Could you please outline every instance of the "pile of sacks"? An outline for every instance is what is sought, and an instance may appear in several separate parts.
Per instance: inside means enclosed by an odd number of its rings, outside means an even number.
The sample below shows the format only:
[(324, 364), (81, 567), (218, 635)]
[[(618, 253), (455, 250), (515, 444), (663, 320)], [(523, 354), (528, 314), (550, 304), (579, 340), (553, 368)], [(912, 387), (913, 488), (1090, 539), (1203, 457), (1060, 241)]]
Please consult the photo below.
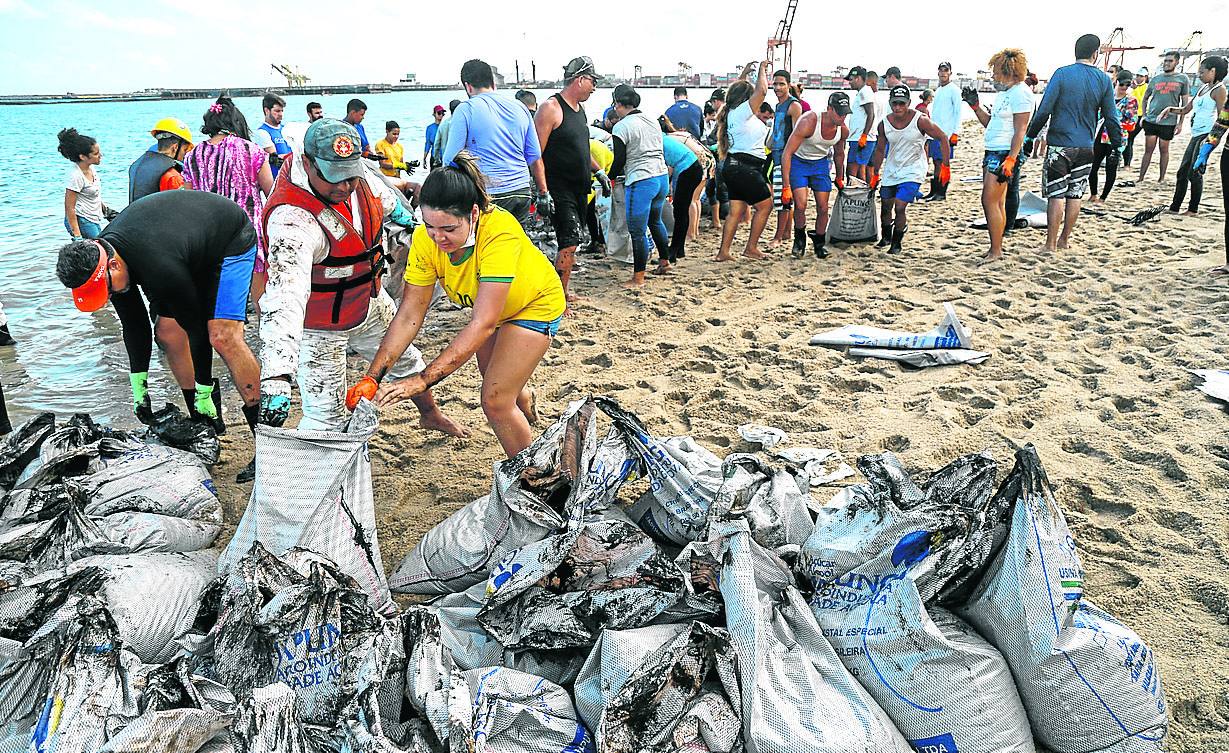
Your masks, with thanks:
[[(765, 426), (739, 429), (765, 451), (717, 457), (687, 437), (657, 438), (633, 415), (605, 397), (575, 401), (524, 453), (495, 465), (491, 490), (429, 531), (386, 582), (375, 532), (367, 442), (375, 430), (374, 409), (362, 403), (347, 433), (259, 429), (259, 465), (252, 500), (191, 625), (178, 636), (169, 660), (131, 656), (112, 609), (76, 572), (76, 601), (36, 597), (38, 615), (58, 614), (54, 641), (40, 627), (0, 671), (0, 709), (28, 696), (38, 700), (32, 735), (37, 750), (359, 752), (840, 751), (844, 752), (1161, 751), (1168, 716), (1152, 653), (1134, 633), (1085, 600), (1075, 545), (1033, 449), (1023, 448), (1003, 480), (989, 455), (969, 455), (915, 482), (890, 453), (859, 460), (866, 482), (844, 488), (824, 505), (813, 500), (811, 488), (846, 473), (832, 451), (781, 447), (785, 434)], [(390, 590), (433, 597), (401, 610), (390, 598)]]

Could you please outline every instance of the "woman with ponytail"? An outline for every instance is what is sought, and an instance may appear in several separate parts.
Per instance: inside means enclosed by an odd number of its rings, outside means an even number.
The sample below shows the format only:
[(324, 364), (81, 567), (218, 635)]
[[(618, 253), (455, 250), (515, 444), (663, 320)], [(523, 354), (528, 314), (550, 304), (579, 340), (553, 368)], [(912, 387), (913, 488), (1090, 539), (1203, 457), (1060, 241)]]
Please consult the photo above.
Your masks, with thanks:
[(736, 230), (748, 205), (754, 209), (750, 230), (744, 254), (753, 259), (767, 258), (758, 248), (758, 241), (769, 218), (772, 206), (771, 189), (765, 177), (765, 159), (764, 142), (768, 128), (756, 116), (766, 96), (771, 62), (766, 60), (760, 64), (758, 79), (753, 86), (747, 79), (754, 63), (748, 63), (738, 80), (726, 92), (726, 105), (718, 116), (718, 159), (726, 162), (722, 175), (730, 200), (730, 215), (722, 230), (721, 246), (716, 261), (729, 261), (733, 259), (730, 252)]
[(95, 167), (101, 162), (101, 153), (95, 139), (80, 133), (74, 128), (65, 128), (58, 133), (58, 150), (61, 155), (74, 164), (66, 180), (64, 199), (64, 225), (73, 240), (92, 239), (101, 233), (106, 209), (102, 202), (100, 181)]
[(533, 245), (513, 215), (491, 203), (475, 159), (461, 151), (452, 165), (435, 169), (422, 184), (419, 196), (423, 222), (414, 232), (405, 273), (405, 286), (400, 307), (362, 382), (378, 383), (420, 332), (437, 282), (453, 303), (473, 310), (472, 319), (423, 371), (408, 378), (379, 387), (375, 401), (383, 407), (419, 395), (454, 372), (475, 355), (482, 378), (481, 406), (507, 457), (512, 458), (532, 442), (530, 423), (536, 419), (532, 392), (525, 386), (556, 334), (566, 306), (562, 284), (550, 261)]

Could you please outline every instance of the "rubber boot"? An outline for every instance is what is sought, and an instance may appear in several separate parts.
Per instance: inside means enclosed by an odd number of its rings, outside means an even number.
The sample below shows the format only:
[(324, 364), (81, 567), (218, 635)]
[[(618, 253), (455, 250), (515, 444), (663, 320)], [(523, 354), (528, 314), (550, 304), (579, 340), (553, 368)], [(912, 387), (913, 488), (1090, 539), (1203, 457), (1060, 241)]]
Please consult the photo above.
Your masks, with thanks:
[(929, 190), (926, 195), (921, 197), (921, 201), (929, 201), (931, 197), (935, 196), (938, 189), (938, 179), (936, 175), (932, 175), (929, 182)]
[(882, 228), (880, 241), (875, 244), (875, 248), (886, 248), (890, 246), (892, 242), (893, 231), (893, 227), (892, 223), (885, 223)]
[(16, 345), (16, 340), (12, 337), (7, 324), (3, 325), (0, 325), (0, 346), (7, 346)]
[[(259, 404), (251, 406), (243, 406), (242, 409), (246, 422), (254, 435), (259, 415)], [(237, 475), (236, 478), (236, 483), (245, 483), (252, 482), (255, 477), (255, 456)]]
[(929, 196), (924, 200), (928, 202), (941, 201), (946, 200), (948, 186), (946, 184), (942, 184), (936, 176), (932, 179), (934, 184), (934, 188)]
[(894, 230), (892, 234), (891, 245), (889, 248), (889, 253), (898, 253), (902, 251), (902, 246), (903, 238), (907, 230), (907, 225)]
[(801, 259), (805, 256), (806, 250), (806, 244), (807, 234), (805, 229), (795, 227), (792, 251), (794, 258)]
[(820, 259), (827, 258), (829, 253), (825, 246), (825, 236), (815, 231), (810, 231), (807, 233), (813, 245), (815, 256)]

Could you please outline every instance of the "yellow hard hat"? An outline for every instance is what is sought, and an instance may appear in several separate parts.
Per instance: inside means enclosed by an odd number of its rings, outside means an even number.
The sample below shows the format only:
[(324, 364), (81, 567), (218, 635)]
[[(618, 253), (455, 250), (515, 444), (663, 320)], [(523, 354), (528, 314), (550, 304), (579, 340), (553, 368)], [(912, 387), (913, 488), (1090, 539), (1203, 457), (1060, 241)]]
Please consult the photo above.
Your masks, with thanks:
[(190, 145), (193, 144), (191, 132), (185, 123), (177, 118), (168, 117), (160, 120), (155, 123), (150, 133), (156, 137), (158, 133), (163, 132), (172, 134), (180, 138)]

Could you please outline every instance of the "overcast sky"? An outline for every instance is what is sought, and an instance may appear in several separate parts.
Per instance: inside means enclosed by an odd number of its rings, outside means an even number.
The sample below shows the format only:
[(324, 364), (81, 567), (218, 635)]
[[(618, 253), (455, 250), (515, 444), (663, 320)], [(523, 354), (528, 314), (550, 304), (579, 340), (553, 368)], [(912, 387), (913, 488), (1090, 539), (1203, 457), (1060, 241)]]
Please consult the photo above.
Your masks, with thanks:
[[(269, 68), (271, 62), (288, 63), (304, 70), (319, 84), (394, 82), (411, 71), (423, 82), (456, 82), (461, 62), (473, 56), (485, 59), (511, 78), (518, 58), (526, 78), (530, 58), (536, 60), (539, 78), (556, 77), (570, 56), (589, 53), (601, 71), (629, 76), (637, 63), (648, 73), (672, 73), (683, 60), (696, 71), (723, 72), (762, 54), (786, 1), (681, 3), (658, 0), (579, 1), (435, 0), (427, 4), (407, 1), (233, 0), (154, 2), (131, 0), (0, 0), (0, 93), (117, 92), (153, 87), (197, 88), (274, 85), (281, 81)], [(793, 29), (795, 71), (828, 72), (836, 65), (862, 65), (879, 71), (897, 64), (908, 74), (931, 75), (938, 61), (950, 58), (958, 72), (975, 73), (1000, 46), (1023, 47), (1033, 70), (1043, 77), (1071, 60), (1074, 38), (1087, 31), (1107, 37), (1114, 23), (1125, 25), (1129, 43), (1179, 47), (1196, 27), (1204, 31), (1204, 47), (1229, 46), (1229, 0), (1084, 2), (955, 0), (869, 3), (802, 0)], [(1127, 65), (1156, 67), (1158, 51), (1128, 53)]]

